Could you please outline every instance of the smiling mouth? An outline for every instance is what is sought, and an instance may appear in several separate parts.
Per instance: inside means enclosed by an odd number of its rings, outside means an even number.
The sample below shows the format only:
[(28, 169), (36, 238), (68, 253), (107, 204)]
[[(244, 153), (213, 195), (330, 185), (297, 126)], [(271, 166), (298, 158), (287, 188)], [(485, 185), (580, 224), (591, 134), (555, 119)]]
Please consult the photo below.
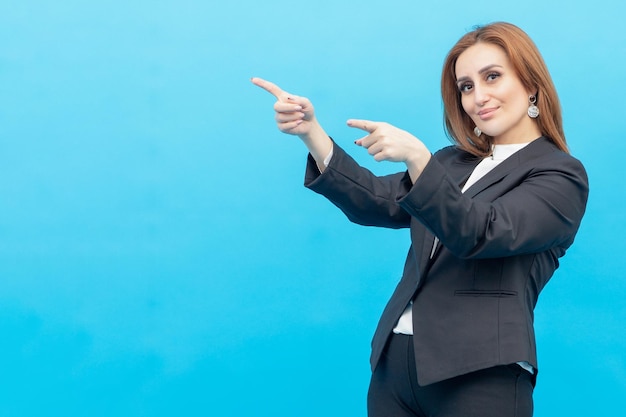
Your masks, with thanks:
[(481, 120), (485, 120), (491, 118), (494, 114), (496, 112), (497, 108), (491, 108), (489, 109), (484, 109), (479, 112), (478, 111), (478, 115)]
[(477, 114), (481, 120), (485, 120), (491, 117), (497, 110), (497, 108), (490, 108), (488, 109), (484, 109), (482, 110)]

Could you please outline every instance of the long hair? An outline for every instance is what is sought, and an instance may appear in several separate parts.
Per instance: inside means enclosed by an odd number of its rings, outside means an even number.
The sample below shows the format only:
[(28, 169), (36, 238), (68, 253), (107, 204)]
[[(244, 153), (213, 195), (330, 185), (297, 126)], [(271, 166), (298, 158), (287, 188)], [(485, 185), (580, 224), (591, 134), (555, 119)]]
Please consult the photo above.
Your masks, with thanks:
[(462, 107), (460, 93), (457, 86), (455, 68), (458, 57), (468, 48), (480, 42), (499, 46), (504, 51), (525, 88), (531, 91), (537, 91), (537, 106), (541, 112), (536, 120), (542, 135), (547, 137), (561, 150), (569, 153), (562, 125), (561, 109), (557, 93), (546, 65), (537, 47), (527, 34), (515, 25), (503, 22), (498, 22), (478, 27), (461, 37), (448, 54), (444, 62), (441, 81), (441, 89), (444, 108), (445, 128), (448, 135), (455, 143), (465, 150), (477, 156), (487, 156), (491, 151), (491, 145), (493, 138), (485, 134), (477, 138), (473, 133), (474, 123)]

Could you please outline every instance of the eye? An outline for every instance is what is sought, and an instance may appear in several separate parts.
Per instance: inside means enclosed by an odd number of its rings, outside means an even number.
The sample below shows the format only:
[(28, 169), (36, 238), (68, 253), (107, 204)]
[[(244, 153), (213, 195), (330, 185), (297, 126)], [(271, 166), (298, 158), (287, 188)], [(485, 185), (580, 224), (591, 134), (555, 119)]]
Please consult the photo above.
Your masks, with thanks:
[(459, 84), (458, 83), (458, 88), (459, 92), (463, 93), (467, 93), (473, 88), (473, 84), (469, 82), (464, 82)]
[(497, 72), (489, 72), (486, 77), (486, 80), (489, 81), (494, 81), (498, 78), (499, 78), (501, 74)]

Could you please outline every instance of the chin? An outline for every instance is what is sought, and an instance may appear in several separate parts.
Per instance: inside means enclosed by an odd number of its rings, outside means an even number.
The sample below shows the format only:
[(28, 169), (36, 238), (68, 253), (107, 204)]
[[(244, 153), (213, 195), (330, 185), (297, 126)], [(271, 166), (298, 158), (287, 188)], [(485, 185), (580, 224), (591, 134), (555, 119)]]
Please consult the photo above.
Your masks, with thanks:
[(502, 131), (504, 130), (491, 128), (491, 129), (482, 130), (483, 134), (495, 139), (500, 136), (505, 132)]

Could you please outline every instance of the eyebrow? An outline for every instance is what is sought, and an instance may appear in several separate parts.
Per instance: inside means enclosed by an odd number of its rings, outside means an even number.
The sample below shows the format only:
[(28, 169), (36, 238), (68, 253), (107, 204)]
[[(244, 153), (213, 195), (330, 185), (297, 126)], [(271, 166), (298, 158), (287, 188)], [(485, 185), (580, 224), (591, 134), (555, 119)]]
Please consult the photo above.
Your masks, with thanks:
[[(491, 64), (481, 68), (478, 72), (479, 74), (483, 74), (496, 67), (500, 68), (504, 68), (500, 65), (496, 64)], [(458, 84), (465, 81), (469, 81), (471, 77), (465, 76), (456, 80), (457, 85)]]

